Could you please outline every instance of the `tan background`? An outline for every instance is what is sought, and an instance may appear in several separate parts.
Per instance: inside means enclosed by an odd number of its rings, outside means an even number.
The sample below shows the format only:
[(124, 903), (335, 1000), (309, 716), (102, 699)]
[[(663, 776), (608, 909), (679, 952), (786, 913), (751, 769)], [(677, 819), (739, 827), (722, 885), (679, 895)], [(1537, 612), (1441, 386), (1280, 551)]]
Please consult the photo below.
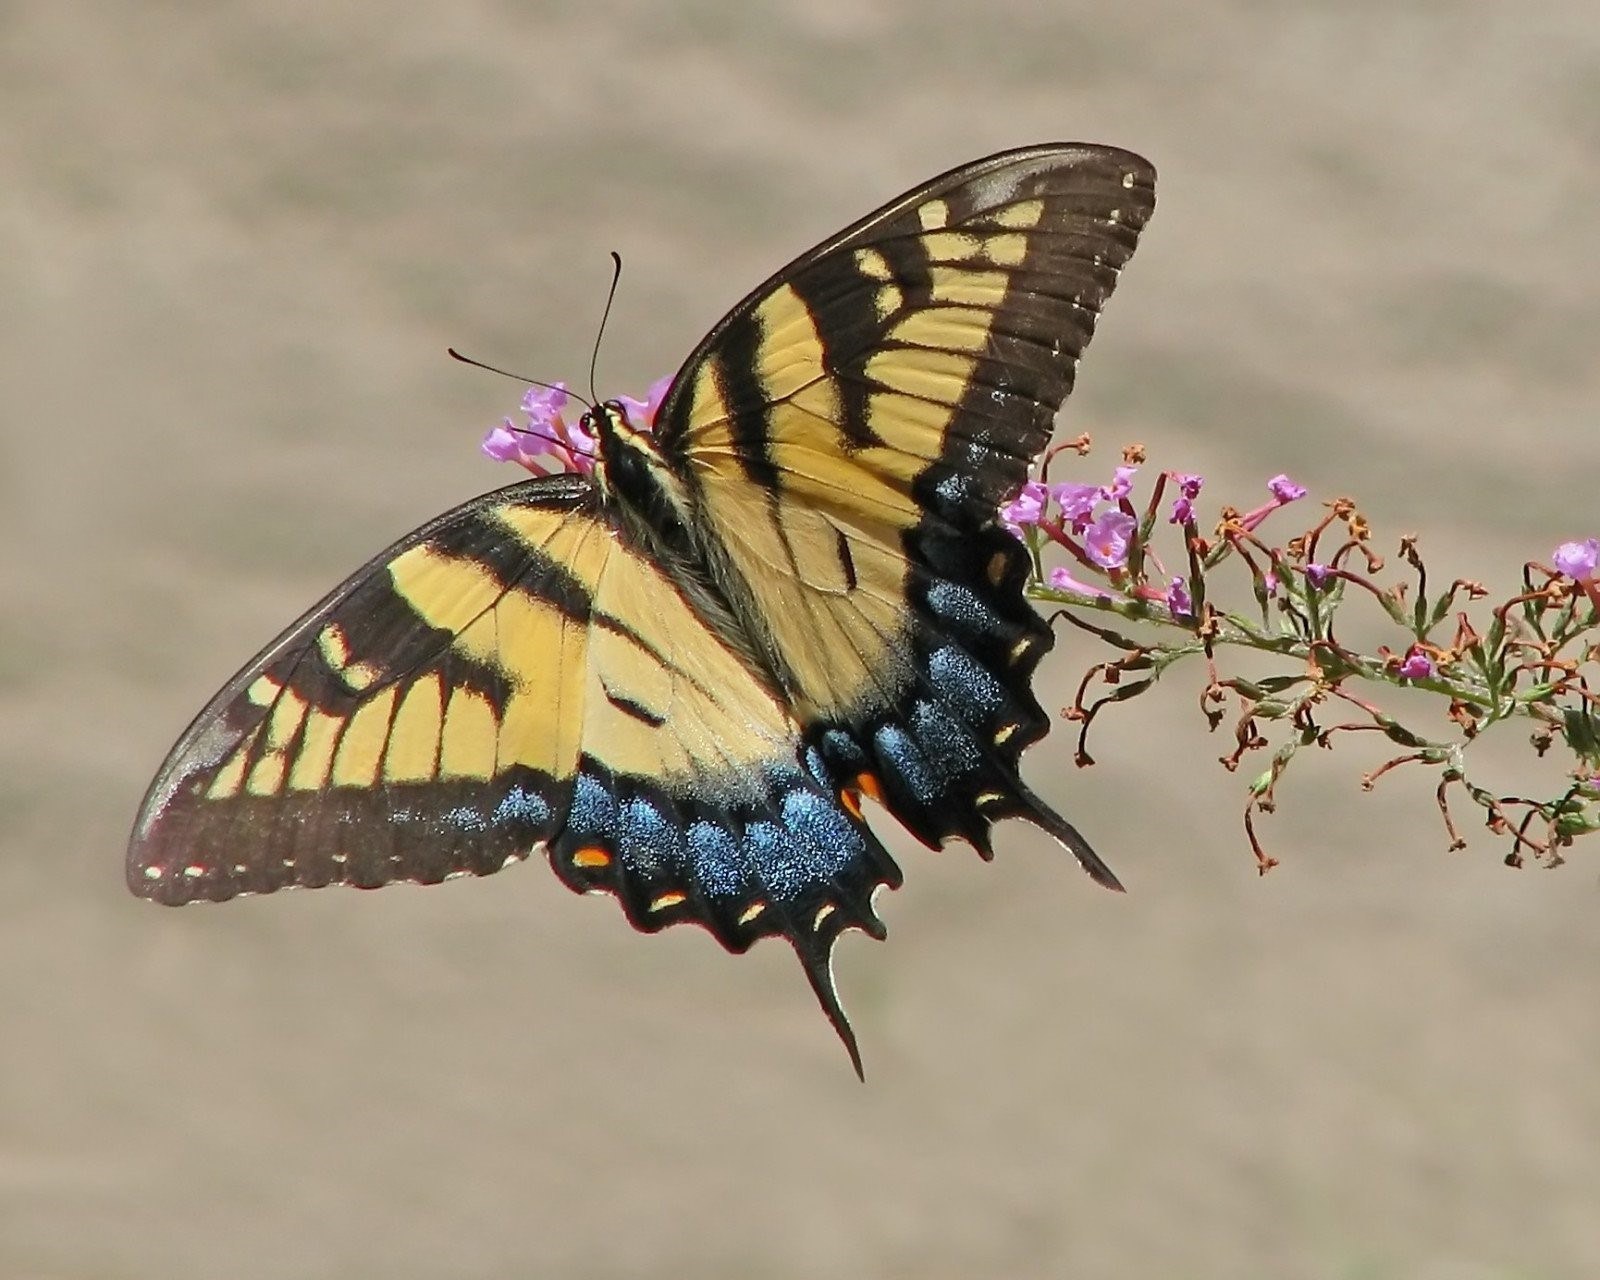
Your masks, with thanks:
[[(601, 363), (601, 391), (643, 393), (753, 281), (819, 237), (934, 171), (1003, 146), (1065, 136), (1122, 143), (1161, 169), (1159, 212), (1088, 359), (1068, 426), (1148, 442), (1162, 464), (1205, 471), (1214, 497), (1248, 503), (1273, 471), (1360, 496), (1387, 538), (1419, 529), (1443, 574), (1473, 571), (1509, 589), (1521, 560), (1597, 527), (1593, 494), (1600, 393), (1600, 10), (1591, 3), (957, 3), (952, 0), (816, 0), (812, 3), (12, 3), (0, 5), (0, 1278), (816, 1277), (1578, 1278), (1600, 1275), (1600, 890), (1587, 849), (1561, 874), (1505, 872), (1490, 842), (1447, 856), (1421, 775), (1359, 795), (1360, 750), (1308, 763), (1266, 831), (1287, 865), (1258, 882), (1238, 831), (1239, 786), (1194, 723), (1192, 681), (1108, 724), (1094, 772), (1075, 773), (1063, 733), (1030, 755), (1030, 777), (1078, 819), (1133, 890), (1114, 901), (1027, 828), (1003, 831), (997, 864), (909, 849), (884, 948), (851, 937), (838, 965), (870, 1071), (860, 1086), (781, 946), (733, 961), (697, 930), (638, 938), (611, 903), (573, 898), (538, 864), (433, 891), (304, 894), (173, 913), (134, 902), (121, 887), (122, 841), (145, 782), (189, 715), (259, 643), (378, 546), (454, 502), (513, 477), (475, 452), (518, 388), (446, 361), (447, 342), (547, 378), (583, 379), (613, 247), (628, 265)], [(1045, 669), (1057, 701), (1084, 662), (1082, 648)]]

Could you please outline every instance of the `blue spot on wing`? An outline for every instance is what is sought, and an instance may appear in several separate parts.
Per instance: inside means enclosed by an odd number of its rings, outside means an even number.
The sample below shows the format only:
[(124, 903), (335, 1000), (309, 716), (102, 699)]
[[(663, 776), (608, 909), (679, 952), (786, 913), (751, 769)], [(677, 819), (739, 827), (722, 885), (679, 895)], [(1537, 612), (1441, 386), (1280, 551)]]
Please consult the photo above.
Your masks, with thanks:
[[(459, 805), (446, 810), (442, 816), (444, 821), (462, 831), (478, 834), (488, 831), (489, 821), (481, 810), (469, 805)], [(506, 807), (503, 802), (497, 809), (497, 815)]]
[(962, 724), (940, 707), (925, 699), (919, 699), (912, 711), (912, 727), (921, 746), (935, 766), (947, 777), (960, 776), (978, 769), (983, 761), (983, 753), (978, 743)]
[(866, 849), (859, 833), (835, 803), (814, 791), (795, 788), (787, 792), (782, 801), (781, 812), (785, 825), (796, 839), (796, 851), (801, 854), (813, 875), (828, 877), (842, 871), (853, 860), (865, 855)]
[[(545, 798), (537, 791), (515, 783), (493, 810), (492, 821), (498, 825), (519, 825), (545, 831), (553, 816), (551, 807)], [(468, 825), (465, 819), (460, 819), (462, 826)]]
[(941, 779), (932, 771), (926, 758), (906, 731), (897, 724), (885, 724), (874, 734), (874, 743), (882, 759), (902, 781), (907, 791), (925, 805), (937, 801), (945, 789)]
[(728, 899), (740, 898), (748, 893), (750, 882), (735, 837), (724, 825), (702, 820), (691, 824), (685, 833), (689, 870), (713, 897)]
[(617, 825), (617, 805), (615, 796), (598, 778), (587, 772), (581, 772), (576, 779), (567, 821), (568, 830), (581, 837), (613, 834)]
[(984, 638), (1001, 628), (1010, 629), (992, 609), (969, 587), (947, 579), (940, 579), (930, 584), (924, 593), (929, 607), (940, 619), (970, 638)]
[(783, 828), (772, 821), (753, 821), (744, 830), (744, 850), (767, 891), (780, 902), (792, 901), (805, 886), (808, 878), (802, 874), (803, 866)]
[(969, 655), (952, 644), (935, 649), (929, 659), (929, 669), (937, 688), (948, 695), (957, 695), (949, 700), (957, 705), (964, 703), (991, 714), (1005, 704), (1007, 696), (1005, 688), (995, 676)]
[(669, 819), (657, 804), (644, 796), (633, 796), (620, 807), (620, 824), (619, 855), (628, 871), (648, 875), (659, 874), (665, 865), (676, 866), (681, 860), (678, 849), (681, 833), (677, 824)]
[(944, 475), (935, 486), (935, 492), (947, 507), (960, 508), (972, 501), (978, 496), (977, 486), (969, 473), (958, 470), (951, 470), (948, 474)]

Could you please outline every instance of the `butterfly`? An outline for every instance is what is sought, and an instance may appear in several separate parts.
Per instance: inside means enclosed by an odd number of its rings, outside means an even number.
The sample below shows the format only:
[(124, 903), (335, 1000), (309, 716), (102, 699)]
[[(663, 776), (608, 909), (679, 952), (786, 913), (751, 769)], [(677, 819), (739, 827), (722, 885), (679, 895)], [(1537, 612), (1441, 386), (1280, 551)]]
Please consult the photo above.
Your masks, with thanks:
[(1030, 556), (996, 518), (1046, 444), (1096, 320), (1154, 207), (1154, 168), (1137, 154), (1101, 145), (1049, 144), (1002, 152), (931, 179), (794, 260), (736, 305), (688, 356), (648, 431), (619, 399), (592, 406), (581, 425), (598, 441), (592, 474), (546, 475), (491, 492), (445, 513), (382, 552), (310, 609), (226, 684), (177, 742), (148, 790), (131, 836), (126, 875), (133, 893), (168, 905), (339, 883), (361, 887), (489, 874), (541, 850), (570, 889), (612, 893), (637, 930), (693, 921), (735, 953), (770, 935), (787, 940), (860, 1075), (860, 1052), (831, 977), (833, 944), (849, 928), (885, 937), (873, 898), (903, 875), (864, 818), (870, 798), (930, 848), (959, 837), (989, 859), (994, 822), (1020, 816), (1054, 836), (1101, 885), (1121, 887), (1083, 837), (1022, 782), (1018, 759), (1049, 727), (1030, 682), (1054, 636), (1024, 598)]

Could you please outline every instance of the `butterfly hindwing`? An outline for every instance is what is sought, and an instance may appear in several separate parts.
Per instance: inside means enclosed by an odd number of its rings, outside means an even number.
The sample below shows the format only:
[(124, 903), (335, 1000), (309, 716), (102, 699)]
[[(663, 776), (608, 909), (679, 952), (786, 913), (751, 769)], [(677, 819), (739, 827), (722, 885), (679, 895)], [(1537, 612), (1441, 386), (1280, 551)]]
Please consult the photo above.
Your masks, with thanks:
[(996, 522), (996, 506), (1022, 483), (1072, 385), (1075, 365), (1153, 207), (1153, 170), (1137, 156), (1110, 148), (1064, 145), (1007, 153), (951, 172), (887, 206), (786, 267), (732, 310), (680, 373), (661, 411), (661, 446), (691, 481), (706, 537), (727, 567), (727, 593), (763, 639), (766, 656), (832, 768), (881, 792), (895, 815), (928, 844), (961, 835), (985, 851), (992, 820), (1017, 813), (1034, 819), (1068, 844), (1098, 880), (1116, 882), (1071, 827), (1032, 797), (1017, 775), (1017, 758), (1048, 726), (1029, 684), (1052, 634), (1024, 600), (1027, 554)]

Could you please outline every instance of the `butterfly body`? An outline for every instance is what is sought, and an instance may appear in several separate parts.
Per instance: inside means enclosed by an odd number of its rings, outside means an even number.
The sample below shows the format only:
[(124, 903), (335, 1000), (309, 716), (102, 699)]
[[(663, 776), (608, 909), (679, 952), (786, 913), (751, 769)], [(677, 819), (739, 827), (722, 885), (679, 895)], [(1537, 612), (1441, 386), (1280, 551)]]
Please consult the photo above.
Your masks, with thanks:
[(1023, 598), (1029, 557), (995, 515), (1044, 446), (1096, 317), (1153, 206), (1153, 171), (1129, 152), (1066, 143), (999, 154), (932, 180), (799, 258), (737, 305), (688, 358), (647, 431), (616, 401), (589, 411), (597, 452), (593, 476), (545, 476), (470, 501), (390, 547), (310, 611), (222, 690), (174, 748), (146, 798), (129, 850), (129, 887), (168, 904), (337, 882), (365, 886), (487, 873), (541, 849), (570, 888), (613, 893), (640, 930), (691, 920), (737, 951), (768, 935), (789, 940), (859, 1070), (859, 1057), (829, 973), (833, 942), (848, 927), (884, 936), (872, 897), (902, 875), (863, 818), (862, 797), (876, 799), (926, 845), (964, 838), (987, 858), (995, 820), (1020, 815), (1053, 834), (1105, 885), (1117, 882), (1075, 830), (1028, 791), (1017, 770), (1020, 755), (1049, 725), (1029, 685), (1053, 634)]

